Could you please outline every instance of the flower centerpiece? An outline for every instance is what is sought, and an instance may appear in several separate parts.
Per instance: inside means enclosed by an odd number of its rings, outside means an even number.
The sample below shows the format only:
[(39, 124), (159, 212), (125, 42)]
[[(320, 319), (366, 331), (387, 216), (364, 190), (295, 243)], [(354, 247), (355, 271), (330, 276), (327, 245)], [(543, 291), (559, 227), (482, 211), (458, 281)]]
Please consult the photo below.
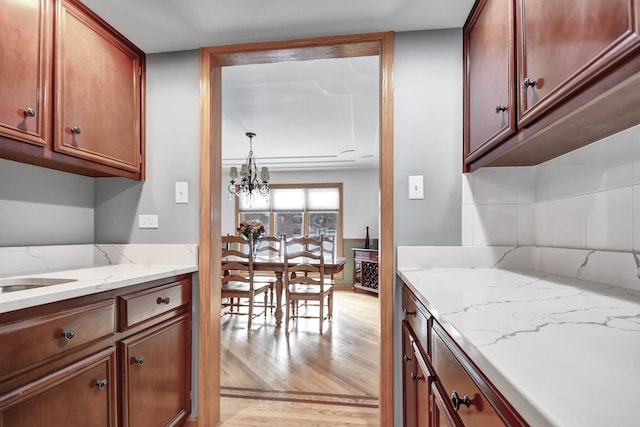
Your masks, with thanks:
[(242, 221), (239, 225), (237, 229), (239, 235), (243, 236), (246, 240), (251, 242), (251, 247), (255, 256), (258, 244), (258, 240), (265, 234), (265, 227), (260, 221), (254, 220), (252, 221)]

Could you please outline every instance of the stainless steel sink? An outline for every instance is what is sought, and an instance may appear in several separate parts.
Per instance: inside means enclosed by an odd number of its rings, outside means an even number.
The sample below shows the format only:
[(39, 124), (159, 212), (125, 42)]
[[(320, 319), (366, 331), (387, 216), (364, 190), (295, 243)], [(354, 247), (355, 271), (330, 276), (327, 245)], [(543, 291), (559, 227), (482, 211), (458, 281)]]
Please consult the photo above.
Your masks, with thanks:
[(48, 278), (27, 278), (14, 278), (0, 279), (0, 294), (43, 287), (47, 286), (56, 285), (77, 281), (74, 279)]

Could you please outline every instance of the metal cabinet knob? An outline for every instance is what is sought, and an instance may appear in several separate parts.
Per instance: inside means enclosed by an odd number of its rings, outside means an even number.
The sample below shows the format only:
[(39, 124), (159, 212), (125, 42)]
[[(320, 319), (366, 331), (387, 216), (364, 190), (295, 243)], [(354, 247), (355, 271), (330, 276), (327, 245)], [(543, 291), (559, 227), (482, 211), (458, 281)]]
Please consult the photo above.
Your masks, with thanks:
[(71, 132), (76, 135), (82, 134), (81, 133), (81, 128), (77, 127), (79, 126), (75, 126), (71, 128)]
[(470, 401), (469, 397), (465, 394), (461, 399), (459, 396), (457, 392), (455, 391), (454, 390), (451, 396), (451, 401), (452, 405), (455, 410), (457, 412), (462, 404), (468, 407), (470, 406)]
[(27, 117), (34, 117), (36, 116), (36, 112), (33, 108), (29, 107), (27, 107), (24, 111), (24, 116)]
[(144, 357), (135, 357), (133, 361), (136, 364), (140, 366), (144, 364)]
[(522, 89), (525, 90), (529, 88), (530, 87), (535, 87), (537, 83), (537, 81), (536, 80), (532, 80), (528, 78), (525, 78), (522, 83)]
[(414, 373), (411, 373), (411, 381), (416, 382), (422, 379), (423, 377)]
[(101, 379), (96, 381), (96, 387), (101, 390), (105, 389), (108, 383), (107, 379)]
[(404, 358), (404, 362), (408, 363), (409, 362), (413, 359), (407, 355), (404, 355), (403, 360)]
[(416, 316), (416, 311), (414, 310), (412, 311), (405, 308), (403, 311), (404, 313), (404, 317), (408, 317), (409, 315), (414, 316)]
[(496, 105), (495, 110), (496, 114), (498, 114), (507, 110), (507, 107), (502, 106), (500, 105)]
[(169, 304), (171, 300), (170, 299), (169, 297), (161, 298), (160, 296), (157, 300), (157, 304)]
[(64, 330), (62, 332), (61, 336), (68, 341), (75, 337), (76, 332), (75, 329), (71, 328), (70, 329)]

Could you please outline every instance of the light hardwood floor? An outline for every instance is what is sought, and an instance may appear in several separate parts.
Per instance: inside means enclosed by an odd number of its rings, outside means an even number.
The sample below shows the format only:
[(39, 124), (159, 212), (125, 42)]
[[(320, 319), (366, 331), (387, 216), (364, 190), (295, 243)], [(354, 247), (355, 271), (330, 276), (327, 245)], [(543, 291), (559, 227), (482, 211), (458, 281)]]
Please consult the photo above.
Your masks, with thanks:
[[(378, 412), (379, 338), (378, 300), (375, 295), (348, 291), (334, 292), (334, 318), (332, 322), (325, 321), (323, 335), (318, 334), (318, 319), (296, 319), (290, 326), (290, 334), (285, 334), (284, 326), (276, 330), (273, 315), (255, 318), (251, 329), (247, 331), (247, 316), (224, 316), (221, 321), (221, 396), (222, 427), (277, 426), (378, 426)], [(309, 311), (317, 311), (317, 307), (307, 307)]]

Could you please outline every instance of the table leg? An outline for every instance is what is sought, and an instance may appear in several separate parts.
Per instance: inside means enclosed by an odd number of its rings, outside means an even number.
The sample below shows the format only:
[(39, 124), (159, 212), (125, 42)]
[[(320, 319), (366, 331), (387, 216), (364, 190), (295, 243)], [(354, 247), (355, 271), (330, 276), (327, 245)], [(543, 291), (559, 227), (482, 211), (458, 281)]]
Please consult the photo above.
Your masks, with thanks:
[(282, 309), (282, 305), (283, 283), (282, 279), (283, 275), (283, 272), (275, 272), (276, 278), (275, 289), (276, 287), (276, 294), (275, 303), (276, 307), (275, 314), (276, 324), (276, 328), (280, 327), (282, 323), (283, 314)]

